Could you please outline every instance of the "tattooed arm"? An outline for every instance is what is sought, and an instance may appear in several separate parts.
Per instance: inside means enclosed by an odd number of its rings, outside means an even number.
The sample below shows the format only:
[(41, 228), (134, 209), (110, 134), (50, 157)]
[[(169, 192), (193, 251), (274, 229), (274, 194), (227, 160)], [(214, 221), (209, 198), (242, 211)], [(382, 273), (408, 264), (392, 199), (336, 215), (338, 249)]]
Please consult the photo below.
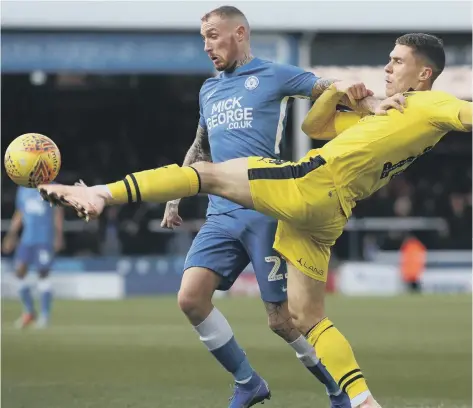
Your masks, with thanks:
[[(355, 101), (353, 104), (346, 95), (345, 95), (340, 98), (339, 103), (352, 109), (358, 113), (365, 114), (369, 114), (374, 113), (376, 109), (382, 101), (372, 96), (368, 96), (360, 100)], [(338, 79), (328, 78), (319, 78), (315, 83), (312, 92), (312, 98), (314, 101), (318, 99), (326, 89), (327, 89), (334, 83), (339, 81)]]
[[(212, 162), (210, 151), (210, 147), (208, 137), (208, 131), (199, 124), (196, 132), (196, 136), (193, 143), (186, 154), (183, 162), (183, 166), (189, 166), (194, 163), (201, 161)], [(178, 199), (173, 201), (170, 203), (178, 205), (181, 199)]]
[(327, 140), (331, 140), (344, 130), (354, 124), (360, 119), (362, 115), (356, 112), (337, 112), (337, 106), (342, 104), (341, 100), (345, 97), (348, 101), (346, 90), (342, 89), (343, 81), (337, 81), (336, 83), (329, 86), (320, 96), (317, 103), (315, 103), (307, 114), (300, 128), (312, 139)]
[(312, 89), (312, 100), (316, 101), (322, 94), (325, 90), (329, 88), (334, 82), (338, 81), (337, 79), (329, 78), (319, 78), (315, 83)]
[[(197, 130), (195, 139), (188, 151), (183, 162), (183, 166), (188, 166), (200, 161), (206, 161), (211, 162), (210, 146), (208, 138), (208, 132), (199, 123)], [(182, 220), (178, 213), (178, 207), (181, 199), (177, 199), (172, 201), (167, 202), (162, 222), (160, 227), (165, 228), (172, 229), (182, 224)]]
[[(382, 101), (372, 101), (373, 98), (369, 96), (372, 92), (366, 89), (365, 85), (361, 82), (341, 81), (336, 81), (327, 88), (312, 107), (306, 116), (302, 124), (301, 129), (310, 137), (314, 139), (330, 140), (358, 122), (364, 115), (372, 113), (371, 108), (379, 114), (380, 110), (395, 109), (403, 112), (404, 98), (401, 94), (397, 94)], [(359, 104), (358, 109), (354, 112), (341, 112), (337, 111), (337, 105), (355, 105), (365, 100), (366, 104)], [(365, 108), (368, 112), (364, 112)]]
[(208, 131), (198, 124), (195, 140), (189, 149), (184, 159), (183, 166), (188, 166), (196, 162), (200, 161), (204, 161), (211, 162), (210, 147), (208, 137)]

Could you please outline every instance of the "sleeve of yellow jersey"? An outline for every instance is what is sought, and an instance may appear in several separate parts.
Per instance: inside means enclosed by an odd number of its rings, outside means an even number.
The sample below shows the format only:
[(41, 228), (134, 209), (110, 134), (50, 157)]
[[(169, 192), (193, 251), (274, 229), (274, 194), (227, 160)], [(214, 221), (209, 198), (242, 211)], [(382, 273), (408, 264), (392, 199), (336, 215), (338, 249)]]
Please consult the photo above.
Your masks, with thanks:
[(329, 122), (324, 128), (317, 131), (311, 136), (315, 139), (326, 140), (331, 140), (350, 127), (356, 124), (360, 120), (362, 116), (358, 113), (354, 112), (345, 112), (337, 111)]
[(451, 95), (441, 92), (436, 93), (432, 93), (432, 100), (430, 101), (428, 111), (432, 125), (444, 130), (449, 131), (455, 130), (458, 131), (471, 131), (471, 127), (472, 103), (467, 101), (461, 100)]

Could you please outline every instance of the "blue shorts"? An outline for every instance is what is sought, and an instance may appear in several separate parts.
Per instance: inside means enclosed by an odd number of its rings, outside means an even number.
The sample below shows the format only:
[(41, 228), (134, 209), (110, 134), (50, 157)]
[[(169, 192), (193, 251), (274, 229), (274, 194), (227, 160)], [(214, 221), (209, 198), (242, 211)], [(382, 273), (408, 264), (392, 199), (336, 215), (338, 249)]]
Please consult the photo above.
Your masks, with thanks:
[(184, 270), (194, 267), (202, 267), (211, 270), (223, 278), (218, 290), (228, 290), (248, 264), (252, 263), (263, 300), (269, 302), (279, 302), (287, 300), (287, 268), (285, 263), (272, 248), (277, 225), (277, 221), (255, 211), (246, 209), (238, 209), (225, 214), (210, 215), (195, 238), (187, 256), (185, 263)]
[(24, 264), (30, 267), (33, 266), (39, 271), (46, 271), (50, 269), (54, 258), (54, 252), (51, 246), (46, 244), (41, 244), (29, 245), (20, 243), (16, 250), (15, 257), (15, 264)]

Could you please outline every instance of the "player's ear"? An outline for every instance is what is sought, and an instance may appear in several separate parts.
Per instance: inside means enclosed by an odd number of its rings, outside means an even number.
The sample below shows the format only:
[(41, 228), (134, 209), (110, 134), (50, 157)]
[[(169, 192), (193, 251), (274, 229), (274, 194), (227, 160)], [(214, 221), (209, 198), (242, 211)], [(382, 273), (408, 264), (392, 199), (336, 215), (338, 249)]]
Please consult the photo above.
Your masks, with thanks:
[(238, 25), (236, 29), (236, 36), (239, 43), (245, 39), (246, 31), (244, 26), (242, 25)]
[(429, 80), (432, 76), (432, 68), (428, 66), (424, 66), (420, 74), (420, 78), (418, 78), (422, 81), (426, 81)]

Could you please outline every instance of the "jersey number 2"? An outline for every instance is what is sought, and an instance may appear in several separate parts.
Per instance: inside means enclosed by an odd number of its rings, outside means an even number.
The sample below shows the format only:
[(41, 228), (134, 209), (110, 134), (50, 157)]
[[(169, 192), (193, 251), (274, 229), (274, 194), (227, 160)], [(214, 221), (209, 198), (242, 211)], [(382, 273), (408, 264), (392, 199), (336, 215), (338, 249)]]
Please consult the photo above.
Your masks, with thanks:
[[(277, 256), (267, 256), (269, 257), (265, 257), (265, 262), (270, 263), (274, 263), (274, 264), (268, 276), (268, 280), (269, 282), (282, 280), (284, 277), (283, 273), (278, 273), (281, 266), (281, 259)], [(287, 277), (287, 272), (286, 274), (286, 279)]]

